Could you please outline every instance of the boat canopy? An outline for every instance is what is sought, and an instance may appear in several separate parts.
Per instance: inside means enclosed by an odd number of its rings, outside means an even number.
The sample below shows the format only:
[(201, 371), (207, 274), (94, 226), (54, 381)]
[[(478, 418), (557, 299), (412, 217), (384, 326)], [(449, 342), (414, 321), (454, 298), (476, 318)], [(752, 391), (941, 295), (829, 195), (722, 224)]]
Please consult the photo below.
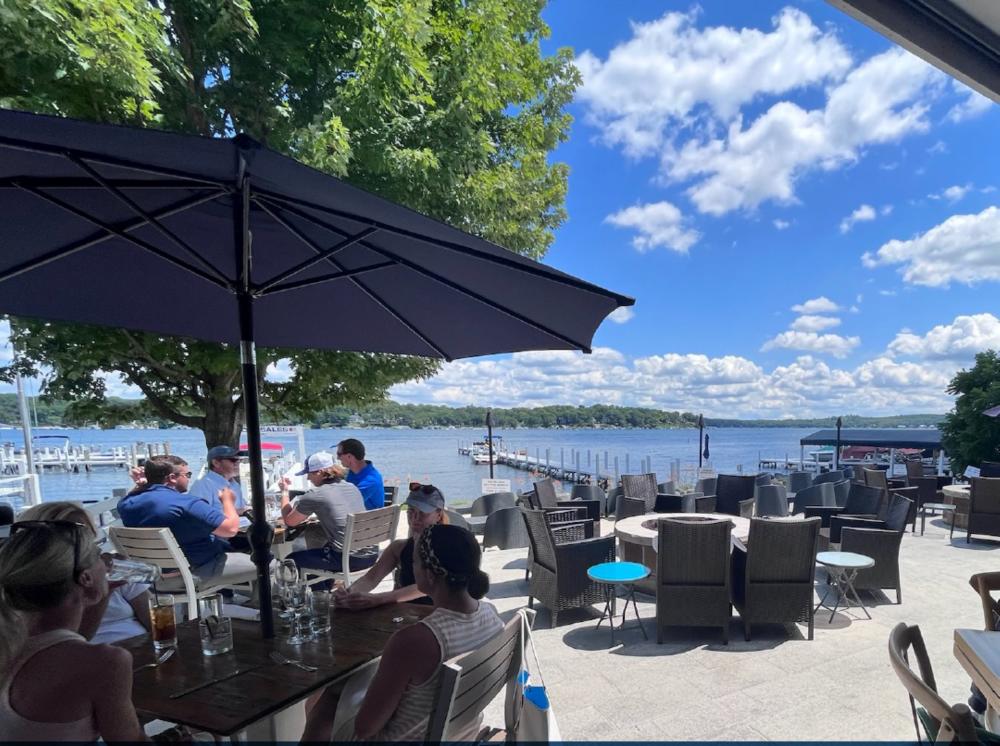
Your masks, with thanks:
[[(872, 446), (886, 448), (915, 448), (923, 450), (941, 448), (941, 432), (936, 429), (873, 429), (863, 428), (849, 429), (843, 428), (839, 440), (841, 446)], [(837, 445), (838, 441), (836, 429), (823, 429), (803, 438), (799, 441), (802, 446), (811, 445)]]

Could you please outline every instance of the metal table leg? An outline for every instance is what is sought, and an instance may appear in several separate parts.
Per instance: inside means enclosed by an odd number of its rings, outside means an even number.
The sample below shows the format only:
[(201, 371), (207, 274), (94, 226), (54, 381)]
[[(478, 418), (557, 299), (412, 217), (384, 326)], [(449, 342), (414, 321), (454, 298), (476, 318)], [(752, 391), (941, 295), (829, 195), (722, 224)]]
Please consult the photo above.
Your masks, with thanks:
[(618, 628), (623, 630), (629, 601), (631, 601), (636, 618), (640, 628), (644, 635), (644, 639), (648, 640), (648, 636), (645, 630), (638, 613), (637, 602), (635, 596), (635, 586), (631, 584), (626, 586), (628, 591), (623, 609), (621, 626)]

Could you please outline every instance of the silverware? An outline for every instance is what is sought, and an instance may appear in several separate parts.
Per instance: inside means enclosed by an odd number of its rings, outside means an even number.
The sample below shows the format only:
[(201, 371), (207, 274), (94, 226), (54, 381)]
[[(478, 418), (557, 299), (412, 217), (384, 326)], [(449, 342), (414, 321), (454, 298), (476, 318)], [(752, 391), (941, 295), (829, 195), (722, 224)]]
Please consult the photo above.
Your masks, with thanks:
[(229, 674), (222, 676), (213, 679), (182, 691), (169, 695), (169, 699), (176, 699), (187, 695), (211, 686), (228, 680), (235, 677), (262, 667), (261, 665), (240, 669)]
[(176, 648), (168, 648), (153, 662), (145, 664), (134, 669), (133, 673), (149, 668), (155, 668), (162, 664), (172, 657), (176, 650)]
[(319, 669), (317, 667), (305, 664), (300, 661), (289, 658), (277, 651), (272, 651), (270, 654), (270, 658), (275, 662), (281, 665), (290, 664), (308, 672), (315, 672)]

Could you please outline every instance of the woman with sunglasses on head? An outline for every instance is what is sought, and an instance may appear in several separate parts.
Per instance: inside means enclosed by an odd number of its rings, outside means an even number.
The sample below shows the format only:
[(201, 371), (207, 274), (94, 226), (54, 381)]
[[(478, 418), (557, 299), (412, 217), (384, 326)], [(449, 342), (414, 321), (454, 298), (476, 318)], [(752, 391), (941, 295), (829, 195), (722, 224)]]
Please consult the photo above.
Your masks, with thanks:
[[(337, 608), (356, 609), (370, 608), (384, 604), (406, 602), (427, 603), (431, 602), (417, 586), (413, 569), (414, 543), (428, 526), (447, 523), (444, 496), (437, 487), (413, 482), (406, 500), (409, 538), (392, 541), (372, 567), (362, 578), (352, 584), (348, 590), (337, 590), (335, 597)], [(373, 592), (380, 582), (391, 574), (395, 575), (395, 588), (391, 591), (377, 593)]]
[(82, 741), (131, 742), (147, 740), (132, 705), (132, 656), (124, 649), (102, 644), (90, 644), (78, 633), (86, 608), (101, 602), (108, 595), (107, 570), (89, 526), (67, 521), (24, 521), (12, 524), (10, 536), (0, 549), (0, 741)]
[[(414, 571), (418, 588), (432, 600), (434, 611), (418, 623), (397, 632), (389, 639), (377, 668), (356, 714), (345, 713), (339, 718), (335, 717), (341, 690), (330, 687), (308, 716), (302, 742), (349, 738), (383, 741), (423, 741), (440, 686), (441, 663), (456, 656), (477, 649), (502, 631), (503, 623), (494, 607), (482, 599), (489, 588), (489, 577), (480, 569), (481, 553), (476, 536), (459, 526), (433, 525), (424, 529), (416, 541)], [(450, 741), (474, 740), (481, 724), (481, 712), (472, 712), (460, 725), (452, 724), (449, 734)], [(335, 720), (343, 723), (333, 735)]]
[[(148, 585), (141, 583), (122, 583), (109, 586), (109, 592), (102, 601), (85, 609), (79, 630), (80, 634), (93, 643), (111, 643), (148, 633), (151, 628)], [(22, 512), (18, 518), (22, 521), (66, 521), (86, 525), (97, 539), (97, 532), (89, 514), (80, 504), (68, 501), (53, 501), (31, 507)]]

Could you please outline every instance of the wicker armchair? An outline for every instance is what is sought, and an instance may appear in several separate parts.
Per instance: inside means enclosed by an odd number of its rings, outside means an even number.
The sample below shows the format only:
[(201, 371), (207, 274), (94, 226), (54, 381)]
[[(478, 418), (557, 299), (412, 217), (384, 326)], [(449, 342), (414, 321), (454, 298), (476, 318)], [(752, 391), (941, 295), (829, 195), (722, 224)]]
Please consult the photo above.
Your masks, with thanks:
[(627, 498), (644, 500), (645, 505), (645, 512), (651, 512), (654, 508), (657, 495), (657, 485), (655, 472), (637, 475), (625, 474), (621, 476), (621, 483), (623, 495)]
[(872, 518), (878, 518), (884, 496), (882, 490), (857, 483), (849, 483), (850, 487), (844, 507), (830, 506), (808, 506), (804, 508), (805, 517), (820, 517), (822, 522), (821, 534), (829, 538), (829, 529), (832, 516), (839, 515)]
[(837, 470), (833, 471), (829, 471), (818, 475), (812, 481), (813, 485), (824, 483), (835, 483), (841, 481), (845, 478), (843, 471)]
[(673, 626), (696, 626), (721, 627), (724, 644), (728, 644), (728, 630), (732, 612), (730, 578), (731, 521), (716, 519), (663, 519), (658, 522), (658, 540), (656, 586), (656, 608), (657, 642), (662, 644), (664, 627)]
[(746, 500), (740, 501), (739, 506), (739, 516), (742, 518), (752, 518), (754, 514), (755, 498), (751, 498)]
[(590, 580), (586, 571), (594, 565), (615, 560), (615, 540), (612, 536), (557, 543), (543, 511), (522, 508), (532, 552), (530, 559), (529, 607), (533, 607), (534, 598), (551, 611), (553, 627), (557, 626), (558, 613), (564, 610), (586, 606), (605, 601), (606, 595), (604, 587)]
[(972, 534), (985, 534), (995, 536), (1000, 536), (1000, 478), (991, 478), (973, 477), (970, 481), (971, 485), (967, 529), (967, 543), (971, 541)]
[[(938, 694), (932, 668), (920, 630), (918, 626), (908, 626), (901, 621), (891, 632), (888, 645), (890, 662), (897, 676), (910, 696), (918, 742), (921, 738), (918, 720), (924, 727), (928, 743), (942, 742), (981, 743), (971, 712), (965, 704), (950, 705)], [(916, 659), (919, 676), (913, 671), (910, 665), (911, 657)], [(915, 707), (914, 700), (920, 704), (920, 708)]]
[(746, 641), (750, 639), (751, 627), (753, 623), (782, 623), (805, 622), (808, 626), (808, 639), (813, 640), (813, 602), (816, 547), (820, 521), (817, 517), (799, 521), (780, 521), (764, 519), (751, 519), (750, 530), (746, 550), (736, 546), (732, 553), (732, 599), (743, 621)]
[[(739, 515), (739, 503), (743, 501), (754, 497), (755, 477), (738, 475), (721, 474), (717, 476), (714, 495), (716, 499), (716, 505), (715, 512), (723, 513), (731, 515)], [(709, 495), (714, 494), (707, 492), (704, 494)]]
[(547, 478), (534, 483), (534, 490), (531, 499), (531, 508), (547, 511), (564, 510), (574, 510), (576, 515), (572, 520), (588, 519), (594, 522), (594, 534), (599, 536), (602, 505), (600, 500), (592, 499), (558, 500), (554, 480)]
[(791, 512), (795, 514), (803, 512), (808, 507), (818, 506), (831, 507), (836, 507), (836, 501), (834, 488), (832, 483), (827, 482), (814, 485), (798, 491), (793, 499)]
[(693, 498), (693, 507), (695, 513), (717, 513), (717, 498), (713, 495), (695, 495)]
[[(831, 517), (828, 544), (839, 544), (841, 540), (841, 530), (847, 527), (883, 529), (902, 532), (909, 523), (909, 514), (913, 504), (910, 499), (894, 491), (888, 506), (877, 516), (836, 514)], [(826, 550), (821, 535), (820, 550)], [(825, 531), (820, 533), (826, 535)]]
[(877, 590), (894, 588), (896, 592), (896, 603), (901, 604), (901, 589), (899, 567), (899, 554), (903, 531), (895, 531), (882, 529), (849, 527), (844, 526), (841, 532), (840, 551), (851, 552), (871, 557), (876, 563), (873, 567), (859, 570), (853, 582), (855, 590)]
[(758, 487), (756, 511), (758, 517), (783, 517), (789, 514), (787, 493), (784, 486), (779, 484)]
[(812, 486), (812, 477), (811, 473), (804, 471), (794, 471), (789, 473), (788, 480), (788, 491), (794, 493)]

